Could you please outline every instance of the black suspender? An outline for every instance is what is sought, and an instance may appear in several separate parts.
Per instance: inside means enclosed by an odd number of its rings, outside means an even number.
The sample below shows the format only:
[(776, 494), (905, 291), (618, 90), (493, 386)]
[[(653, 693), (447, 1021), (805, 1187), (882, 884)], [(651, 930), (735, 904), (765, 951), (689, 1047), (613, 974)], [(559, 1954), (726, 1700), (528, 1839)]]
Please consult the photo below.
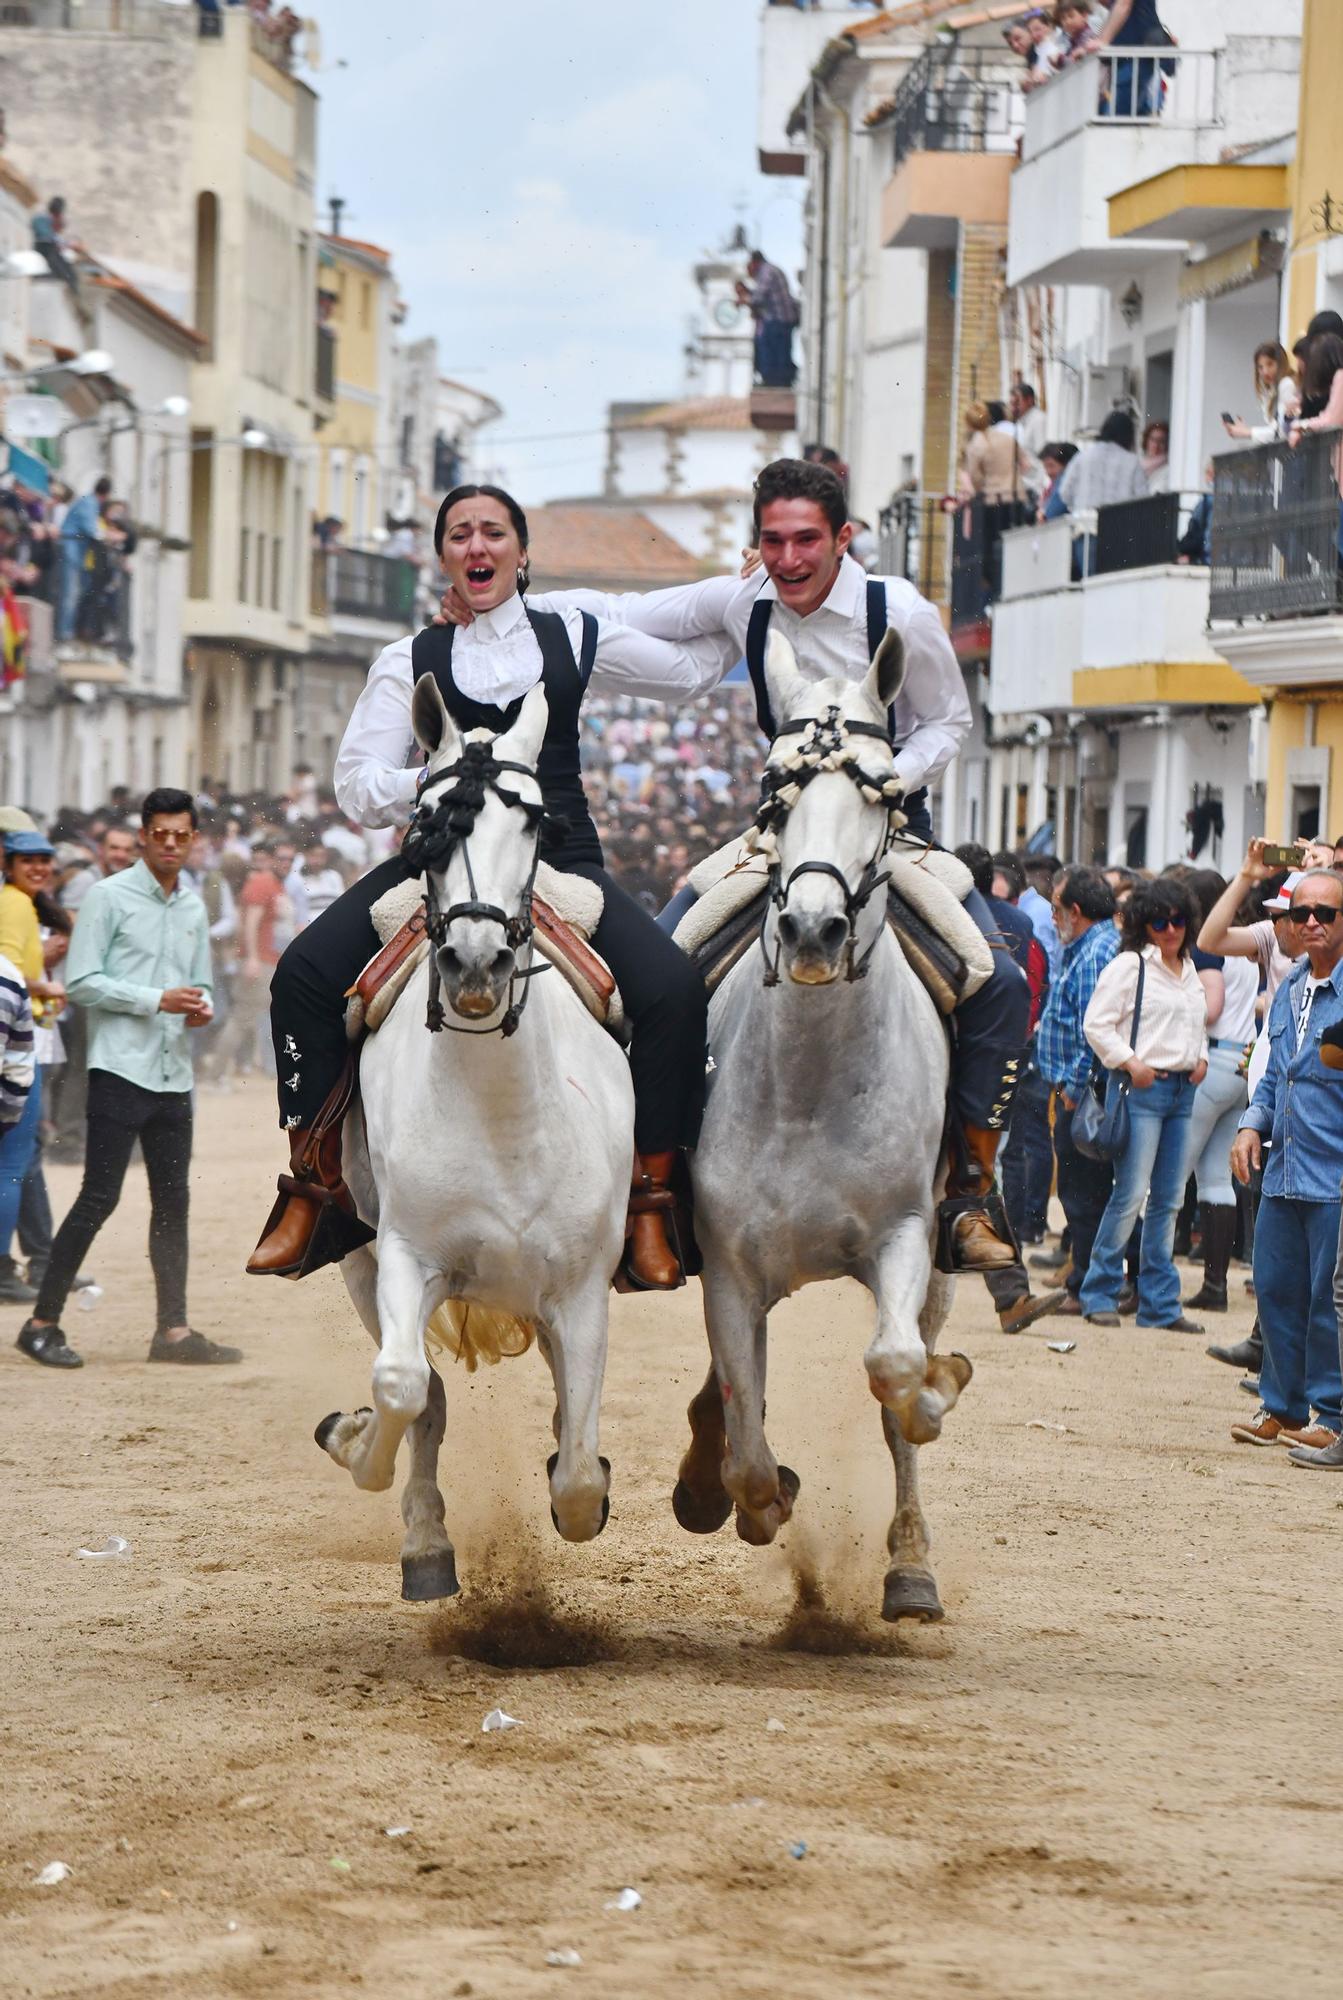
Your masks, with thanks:
[(866, 584), (867, 637), (869, 662), (873, 660), (888, 629), (887, 595), (884, 583), (879, 579), (868, 578)]
[[(770, 710), (765, 670), (765, 658), (769, 628), (775, 599), (757, 597), (751, 611), (746, 638), (745, 659), (755, 694), (757, 719), (762, 732), (772, 739), (775, 733), (774, 719)], [(888, 611), (885, 584), (879, 579), (867, 578), (866, 583), (866, 624), (869, 662), (874, 658), (888, 628)], [(895, 739), (895, 713), (893, 707), (889, 712), (889, 723), (893, 743)]]
[(595, 662), (598, 634), (598, 624), (594, 615), (585, 611), (580, 614), (582, 628), (578, 662), (580, 690), (586, 693)]

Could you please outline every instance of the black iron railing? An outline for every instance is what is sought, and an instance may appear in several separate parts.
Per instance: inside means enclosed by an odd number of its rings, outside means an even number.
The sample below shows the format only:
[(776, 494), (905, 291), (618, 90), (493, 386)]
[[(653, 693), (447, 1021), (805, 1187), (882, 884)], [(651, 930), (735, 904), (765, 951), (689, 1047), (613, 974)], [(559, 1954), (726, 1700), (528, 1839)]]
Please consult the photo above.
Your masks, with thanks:
[(1172, 492), (1104, 506), (1098, 510), (1095, 543), (1094, 574), (1107, 574), (1156, 565), (1172, 564), (1177, 560), (1180, 529), (1180, 493)]
[(349, 549), (314, 552), (312, 580), (312, 610), (319, 615), (341, 615), (368, 619), (407, 627), (414, 619), (417, 572), (416, 565), (403, 559)]
[(1288, 618), (1340, 609), (1340, 518), (1339, 467), (1343, 432), (1308, 433), (1296, 448), (1280, 442), (1220, 456), (1215, 462), (1210, 617), (1215, 620)]
[(1012, 153), (1024, 125), (1024, 99), (1019, 85), (1024, 66), (1017, 60), (1006, 61), (994, 50), (950, 46), (929, 48), (908, 71), (897, 91), (894, 109), (894, 166), (898, 166), (912, 152)]
[(938, 605), (947, 603), (949, 521), (939, 498), (904, 490), (895, 494), (878, 515), (878, 571), (883, 575), (902, 577), (915, 584), (922, 595)]

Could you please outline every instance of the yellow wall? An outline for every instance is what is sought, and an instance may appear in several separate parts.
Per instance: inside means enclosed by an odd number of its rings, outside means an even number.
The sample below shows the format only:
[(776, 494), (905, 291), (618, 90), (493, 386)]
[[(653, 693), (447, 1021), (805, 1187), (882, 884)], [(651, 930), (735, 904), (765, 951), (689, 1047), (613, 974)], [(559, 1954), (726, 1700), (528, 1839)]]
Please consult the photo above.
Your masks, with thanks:
[[(335, 263), (324, 263), (319, 274), (320, 289), (336, 296), (328, 322), (336, 336), (337, 398), (333, 418), (321, 431), (317, 505), (319, 514), (335, 514), (349, 526), (355, 515), (354, 462), (360, 456), (375, 458), (378, 451), (380, 412), (391, 396), (392, 384), (380, 380), (380, 333), (388, 308), (386, 289), (394, 283), (390, 268), (374, 272), (365, 260), (343, 253), (338, 245), (327, 243), (326, 251)], [(344, 469), (337, 481), (332, 479), (332, 451), (344, 454)], [(373, 403), (340, 392), (351, 388), (378, 400)]]
[(1343, 121), (1339, 120), (1337, 103), (1340, 79), (1343, 75), (1343, 7), (1338, 0), (1305, 0), (1303, 15), (1300, 107), (1295, 161), (1292, 172), (1293, 241), (1302, 246), (1293, 253), (1289, 277), (1290, 337), (1298, 338), (1317, 307), (1317, 261), (1321, 238), (1319, 220), (1310, 212), (1327, 190), (1337, 200), (1343, 197)]

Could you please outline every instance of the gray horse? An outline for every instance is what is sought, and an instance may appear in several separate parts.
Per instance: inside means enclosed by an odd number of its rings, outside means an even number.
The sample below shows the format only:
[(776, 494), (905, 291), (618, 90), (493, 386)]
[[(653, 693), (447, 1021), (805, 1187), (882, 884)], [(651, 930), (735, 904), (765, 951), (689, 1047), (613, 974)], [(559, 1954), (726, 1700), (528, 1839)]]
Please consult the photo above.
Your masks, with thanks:
[(964, 1356), (934, 1357), (934, 1344), (950, 1305), (953, 1283), (931, 1268), (949, 1062), (947, 1036), (936, 1009), (885, 923), (885, 873), (897, 796), (885, 717), (904, 676), (903, 645), (889, 632), (864, 683), (804, 679), (786, 639), (772, 634), (766, 668), (773, 714), (781, 721), (766, 769), (765, 849), (774, 865), (774, 892), (759, 951), (744, 956), (720, 986), (710, 1010), (711, 1089), (693, 1174), (712, 1369), (689, 1411), (692, 1435), (672, 1502), (679, 1522), (692, 1532), (713, 1532), (736, 1507), (738, 1533), (750, 1543), (767, 1544), (791, 1515), (800, 1482), (775, 1460), (764, 1433), (767, 1316), (774, 1303), (809, 1282), (852, 1275), (876, 1296), (877, 1330), (863, 1358), (895, 1465), (896, 1498), (882, 1613), (888, 1621), (944, 1615), (928, 1560), (930, 1539), (918, 1499), (916, 1446), (934, 1440), (972, 1370)]

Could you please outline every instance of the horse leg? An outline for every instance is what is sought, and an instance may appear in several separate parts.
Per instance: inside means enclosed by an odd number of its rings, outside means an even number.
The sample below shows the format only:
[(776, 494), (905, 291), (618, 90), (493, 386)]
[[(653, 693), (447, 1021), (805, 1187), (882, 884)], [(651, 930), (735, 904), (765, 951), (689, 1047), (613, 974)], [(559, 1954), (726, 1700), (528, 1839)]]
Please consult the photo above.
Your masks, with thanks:
[(604, 1273), (588, 1281), (549, 1316), (547, 1348), (556, 1390), (555, 1429), (558, 1447), (548, 1463), (552, 1518), (563, 1539), (578, 1543), (594, 1538), (605, 1527), (609, 1512), (609, 1463), (599, 1456), (599, 1417), (607, 1344), (609, 1284)]
[(722, 1485), (737, 1507), (737, 1534), (755, 1546), (767, 1546), (790, 1517), (800, 1485), (795, 1473), (777, 1463), (765, 1437), (763, 1425), (767, 1311), (762, 1298), (748, 1296), (745, 1286), (732, 1274), (711, 1270), (706, 1262), (704, 1282), (706, 1321), (725, 1421), (726, 1447), (721, 1466)]
[(381, 1338), (373, 1370), (373, 1409), (329, 1417), (317, 1428), (317, 1442), (339, 1463), (346, 1467), (361, 1490), (382, 1491), (392, 1485), (397, 1450), (403, 1435), (425, 1410), (431, 1372), (424, 1352), (423, 1331), (442, 1286), (437, 1274), (428, 1270), (404, 1241), (388, 1232), (379, 1243), (376, 1291), (376, 1318)]
[(892, 1562), (885, 1579), (882, 1616), (888, 1623), (911, 1617), (932, 1623), (944, 1617), (935, 1579), (928, 1561), (931, 1537), (919, 1502), (917, 1448), (906, 1439), (894, 1414), (884, 1406), (882, 1412), (883, 1431), (894, 1462), (896, 1482), (896, 1510), (886, 1540)]
[(896, 1418), (903, 1436), (911, 1444), (929, 1443), (939, 1436), (943, 1419), (972, 1375), (971, 1363), (963, 1356), (936, 1357), (923, 1330), (928, 1323), (933, 1341), (946, 1311), (939, 1287), (931, 1316), (924, 1312), (934, 1280), (926, 1223), (915, 1215), (899, 1222), (878, 1257), (872, 1286), (877, 1302), (877, 1329), (864, 1358), (873, 1395)]
[(712, 1365), (704, 1384), (693, 1398), (687, 1412), (692, 1434), (691, 1444), (681, 1462), (671, 1502), (678, 1523), (690, 1533), (712, 1533), (721, 1528), (732, 1512), (732, 1500), (723, 1484), (722, 1466), (727, 1441), (723, 1401), (716, 1373)]
[(436, 1369), (430, 1368), (426, 1407), (410, 1428), (410, 1473), (403, 1491), (401, 1510), (406, 1532), (401, 1551), (402, 1597), (410, 1601), (430, 1601), (455, 1596), (459, 1589), (453, 1548), (445, 1529), (445, 1504), (437, 1479), (438, 1457), (446, 1426), (446, 1400), (443, 1382)]

